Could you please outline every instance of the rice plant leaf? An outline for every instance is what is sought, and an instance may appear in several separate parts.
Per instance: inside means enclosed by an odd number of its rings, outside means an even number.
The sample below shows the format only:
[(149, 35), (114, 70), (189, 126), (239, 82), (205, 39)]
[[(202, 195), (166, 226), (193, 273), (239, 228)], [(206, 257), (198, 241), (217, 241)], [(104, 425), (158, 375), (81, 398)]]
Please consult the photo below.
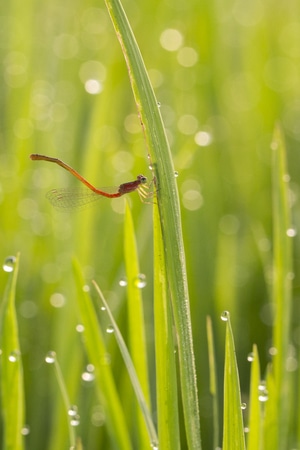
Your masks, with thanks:
[(184, 250), (178, 194), (171, 154), (156, 98), (149, 80), (141, 54), (123, 8), (119, 0), (105, 0), (110, 15), (125, 58), (134, 95), (141, 123), (146, 139), (148, 150), (151, 156), (151, 163), (154, 170), (158, 189), (158, 199), (167, 273), (168, 285), (171, 296), (175, 326), (178, 339), (178, 349), (181, 391), (185, 425), (188, 444), (190, 449), (195, 450), (201, 449), (200, 424), (195, 363), (194, 358), (188, 289), (186, 271), (185, 254)]
[(90, 362), (94, 365), (97, 383), (98, 392), (105, 412), (108, 431), (110, 437), (117, 449), (128, 450), (132, 448), (122, 406), (118, 394), (112, 373), (111, 367), (106, 362), (108, 353), (106, 349), (104, 339), (98, 321), (96, 312), (89, 295), (83, 288), (85, 284), (78, 262), (74, 259), (73, 264), (78, 291), (77, 300), (81, 323), (84, 327), (84, 342)]
[(210, 388), (210, 394), (212, 395), (213, 409), (213, 448), (218, 448), (219, 440), (219, 409), (218, 405), (219, 401), (218, 397), (217, 380), (217, 374), (216, 361), (214, 347), (213, 331), (212, 328), (211, 318), (208, 315), (207, 320), (207, 332), (208, 346), (209, 366)]
[[(144, 277), (140, 272), (133, 221), (129, 205), (126, 203), (125, 219), (124, 224), (124, 251), (126, 272), (127, 284), (127, 300), (128, 322), (128, 331), (130, 352), (133, 362), (148, 408), (150, 409), (150, 391), (148, 375), (147, 350), (146, 346), (144, 312), (143, 308), (142, 289), (146, 281)], [(149, 438), (145, 426), (143, 417), (138, 409), (138, 419), (135, 423), (135, 430), (139, 437), (140, 447), (143, 448), (149, 443)]]
[(274, 375), (273, 368), (270, 363), (267, 368), (266, 380), (265, 383), (266, 389), (265, 394), (267, 401), (264, 402), (263, 411), (262, 413), (264, 418), (263, 425), (263, 437), (262, 450), (270, 450), (279, 449), (278, 444), (277, 424), (278, 422), (278, 411), (277, 394), (276, 390), (277, 388)]
[(273, 297), (275, 312), (275, 319), (273, 337), (273, 344), (276, 350), (273, 361), (274, 371), (274, 380), (276, 385), (277, 405), (277, 425), (275, 425), (278, 442), (275, 448), (285, 448), (287, 445), (288, 429), (289, 389), (289, 384), (291, 374), (286, 370), (286, 362), (288, 355), (289, 338), (290, 332), (292, 275), (292, 239), (294, 235), (294, 230), (291, 224), (291, 209), (289, 201), (289, 177), (287, 169), (286, 156), (286, 151), (283, 134), (279, 125), (277, 125), (274, 132), (272, 144), (273, 159), (272, 164), (273, 192)]
[(224, 386), (224, 405), (223, 428), (223, 450), (245, 450), (245, 442), (241, 402), (240, 388), (238, 370), (235, 352), (234, 340), (230, 320), (229, 313), (227, 313), (226, 330), (225, 355)]
[(17, 319), (15, 305), (15, 298), (19, 264), (19, 254), (14, 261), (5, 292), (1, 307), (0, 318), (0, 347), (2, 351), (1, 360), (1, 396), (3, 424), (3, 448), (6, 450), (22, 450), (24, 446), (22, 431), (24, 424), (24, 402), (23, 371)]
[(164, 255), (163, 243), (157, 206), (154, 205), (154, 296), (155, 338), (156, 374), (157, 410), (158, 429), (160, 448), (167, 450), (173, 450), (180, 449), (180, 440), (177, 383), (176, 367), (174, 350), (175, 346), (173, 330), (173, 323), (171, 303), (169, 297)]
[(114, 332), (119, 348), (128, 371), (129, 376), (145, 421), (149, 436), (149, 440), (145, 445), (146, 449), (150, 444), (152, 448), (157, 449), (158, 447), (158, 439), (155, 427), (145, 398), (132, 360), (124, 340), (118, 326), (104, 297), (99, 287), (95, 281), (93, 283), (110, 319)]
[(258, 450), (262, 449), (262, 419), (261, 404), (259, 398), (260, 374), (260, 368), (258, 351), (256, 345), (254, 345), (250, 358), (251, 362), (250, 392), (249, 405), (249, 430), (247, 442), (247, 450)]

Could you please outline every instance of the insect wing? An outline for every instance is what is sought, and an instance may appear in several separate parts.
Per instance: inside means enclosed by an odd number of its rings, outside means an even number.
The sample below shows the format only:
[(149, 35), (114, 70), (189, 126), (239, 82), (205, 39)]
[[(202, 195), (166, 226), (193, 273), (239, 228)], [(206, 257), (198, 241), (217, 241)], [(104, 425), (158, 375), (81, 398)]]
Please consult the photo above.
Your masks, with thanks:
[[(87, 188), (81, 189), (62, 188), (58, 189), (53, 189), (49, 191), (46, 195), (47, 198), (54, 207), (61, 210), (83, 209), (99, 199), (104, 197), (100, 194), (95, 192)], [(105, 187), (100, 189), (103, 193), (112, 194), (117, 192), (118, 188), (114, 187)]]
[(87, 189), (75, 189), (63, 188), (61, 189), (53, 189), (49, 191), (46, 195), (47, 198), (54, 207), (62, 210), (81, 209), (96, 201), (101, 197), (92, 191)]

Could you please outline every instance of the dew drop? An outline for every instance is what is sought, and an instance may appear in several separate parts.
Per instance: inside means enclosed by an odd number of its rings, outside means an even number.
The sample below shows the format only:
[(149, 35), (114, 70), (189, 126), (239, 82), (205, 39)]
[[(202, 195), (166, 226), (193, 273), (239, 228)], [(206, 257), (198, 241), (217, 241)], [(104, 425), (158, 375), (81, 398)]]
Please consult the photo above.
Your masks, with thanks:
[(75, 417), (78, 413), (78, 409), (77, 405), (71, 405), (68, 410), (68, 415), (71, 417)]
[(114, 327), (111, 325), (110, 325), (106, 328), (106, 332), (110, 334), (114, 333)]
[(153, 441), (151, 444), (151, 448), (154, 450), (159, 450), (159, 447), (157, 442)]
[(119, 280), (119, 285), (122, 287), (126, 287), (127, 285), (127, 281), (126, 277), (124, 277)]
[(247, 408), (247, 404), (243, 402), (241, 405), (241, 409), (244, 410)]
[(142, 274), (140, 274), (135, 278), (134, 283), (136, 287), (141, 289), (145, 287), (147, 284), (146, 275)]
[(229, 317), (230, 317), (230, 313), (227, 311), (223, 311), (221, 315), (221, 320), (224, 321), (228, 321)]
[(20, 354), (19, 350), (15, 350), (13, 351), (9, 354), (8, 358), (10, 362), (15, 362), (19, 359), (20, 355)]
[(178, 171), (174, 171), (174, 176), (176, 179), (179, 175), (179, 172)]
[(93, 364), (88, 364), (86, 367), (85, 373), (84, 371), (81, 376), (81, 377), (83, 381), (90, 382), (94, 380), (95, 378), (94, 369), (95, 369)]
[(70, 425), (73, 427), (75, 427), (79, 426), (80, 422), (80, 417), (78, 414), (75, 416), (70, 421)]
[(86, 371), (82, 373), (81, 377), (83, 381), (88, 382), (92, 382), (95, 378), (95, 377), (94, 373), (93, 373)]
[(101, 309), (100, 307), (101, 311), (106, 311), (106, 307), (103, 305), (102, 307), (101, 305)]
[(249, 362), (253, 362), (254, 360), (254, 353), (252, 352), (248, 354), (247, 359)]
[(56, 352), (54, 351), (49, 351), (46, 356), (45, 359), (46, 363), (51, 364), (55, 363), (56, 357)]
[(158, 101), (157, 104), (158, 108), (162, 107), (161, 106), (161, 102)]
[(266, 402), (268, 399), (268, 391), (266, 387), (265, 381), (263, 381), (259, 384), (258, 388), (259, 394), (258, 393), (258, 398), (260, 402)]
[(21, 430), (21, 434), (24, 436), (26, 436), (30, 434), (30, 429), (29, 424), (28, 426), (27, 424), (23, 426)]
[(2, 266), (4, 271), (7, 272), (12, 272), (14, 269), (16, 261), (16, 257), (14, 256), (8, 256), (5, 260), (3, 266)]
[(266, 402), (268, 399), (268, 395), (267, 393), (263, 393), (259, 395), (258, 398), (260, 402)]
[(297, 234), (297, 232), (295, 228), (291, 228), (287, 229), (286, 233), (288, 237), (295, 237)]
[(77, 324), (76, 327), (76, 331), (79, 333), (83, 333), (85, 329), (84, 325), (80, 324)]

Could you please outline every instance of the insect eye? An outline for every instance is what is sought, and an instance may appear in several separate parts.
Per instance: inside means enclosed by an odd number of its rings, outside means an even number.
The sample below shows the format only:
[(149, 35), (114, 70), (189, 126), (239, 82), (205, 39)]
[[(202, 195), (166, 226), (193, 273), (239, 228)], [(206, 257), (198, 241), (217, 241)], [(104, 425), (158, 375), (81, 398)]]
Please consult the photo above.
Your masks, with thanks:
[(142, 175), (138, 175), (137, 179), (142, 183), (143, 183), (143, 184), (147, 182), (147, 178), (146, 177)]

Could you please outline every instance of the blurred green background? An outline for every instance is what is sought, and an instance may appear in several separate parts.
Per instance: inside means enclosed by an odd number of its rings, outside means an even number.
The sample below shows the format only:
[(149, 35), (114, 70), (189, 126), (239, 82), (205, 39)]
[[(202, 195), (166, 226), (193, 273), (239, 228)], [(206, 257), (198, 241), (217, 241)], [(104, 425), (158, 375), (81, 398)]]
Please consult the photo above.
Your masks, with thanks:
[[(138, 172), (150, 177), (145, 144), (139, 123), (123, 57), (104, 4), (86, 1), (28, 1), (12, 0), (0, 6), (0, 53), (1, 57), (0, 110), (0, 143), (1, 259), (22, 252), (17, 295), (17, 303), (26, 392), (27, 420), (31, 431), (26, 439), (30, 449), (55, 447), (55, 431), (58, 420), (53, 399), (58, 394), (53, 374), (44, 363), (45, 353), (55, 349), (71, 392), (82, 413), (92, 421), (83, 438), (87, 449), (97, 448), (95, 435), (105, 443), (105, 432), (92, 417), (97, 403), (89, 383), (82, 382), (78, 395), (77, 384), (87, 362), (76, 330), (77, 318), (73, 307), (75, 291), (71, 262), (75, 254), (84, 270), (88, 284), (94, 277), (119, 315), (120, 324), (126, 337), (126, 322), (124, 315), (125, 289), (118, 284), (124, 275), (123, 252), (124, 199), (116, 200), (103, 199), (91, 208), (73, 212), (59, 213), (46, 201), (45, 193), (52, 188), (77, 185), (77, 181), (61, 168), (47, 163), (29, 161), (29, 155), (34, 152), (62, 158), (98, 186), (117, 185), (135, 178)], [(180, 195), (191, 304), (204, 449), (211, 446), (211, 401), (209, 392), (207, 348), (205, 324), (207, 314), (212, 315), (221, 385), (224, 347), (224, 328), (219, 316), (224, 309), (231, 311), (243, 396), (247, 400), (250, 367), (247, 358), (253, 343), (258, 344), (263, 371), (270, 358), (272, 316), (269, 297), (272, 228), (271, 223), (271, 138), (276, 120), (281, 122), (286, 138), (291, 185), (291, 201), (295, 231), (299, 221), (300, 59), (300, 5), (294, 1), (165, 1), (125, 1), (124, 6), (138, 42), (158, 99), (172, 150)], [(154, 399), (154, 372), (152, 306), (152, 207), (141, 203), (134, 193), (130, 198), (138, 242), (141, 271), (147, 276), (147, 286), (143, 289)], [(299, 238), (294, 236), (295, 262), (293, 332), (292, 341), (296, 352), (300, 343), (298, 259)], [(0, 272), (0, 285), (3, 293), (8, 274)]]

